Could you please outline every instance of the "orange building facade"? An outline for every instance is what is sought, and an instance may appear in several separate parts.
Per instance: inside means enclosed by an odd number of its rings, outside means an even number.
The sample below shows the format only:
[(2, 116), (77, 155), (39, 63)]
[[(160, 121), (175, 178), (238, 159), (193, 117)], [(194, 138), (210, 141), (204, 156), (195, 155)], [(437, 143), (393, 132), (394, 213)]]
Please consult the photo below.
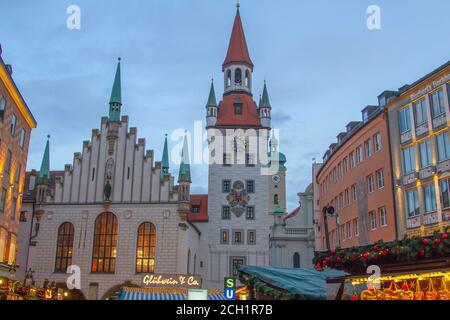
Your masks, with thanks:
[(349, 123), (346, 128), (346, 132), (339, 133), (336, 143), (331, 144), (324, 156), (322, 164), (315, 175), (316, 187), (319, 191), (314, 200), (321, 210), (315, 216), (316, 231), (320, 236), (316, 238), (316, 250), (327, 250), (324, 216), (321, 212), (323, 207), (333, 207), (335, 212), (332, 216), (327, 213), (328, 232), (330, 248), (358, 246), (373, 243), (379, 240), (390, 241), (396, 239), (396, 226), (389, 146), (389, 138), (386, 115), (380, 106), (368, 106), (362, 110), (362, 121), (354, 121)]
[(9, 276), (15, 269), (20, 212), (30, 136), (31, 130), (36, 127), (36, 122), (26, 104), (15, 84), (12, 78), (12, 69), (10, 65), (6, 65), (1, 57), (1, 47), (0, 50), (0, 276)]

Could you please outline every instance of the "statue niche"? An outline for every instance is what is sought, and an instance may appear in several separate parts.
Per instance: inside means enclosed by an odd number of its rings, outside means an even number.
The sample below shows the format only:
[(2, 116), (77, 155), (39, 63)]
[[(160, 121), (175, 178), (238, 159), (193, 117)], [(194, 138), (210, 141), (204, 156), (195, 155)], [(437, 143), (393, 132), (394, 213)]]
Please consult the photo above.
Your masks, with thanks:
[(111, 158), (109, 158), (106, 163), (105, 174), (104, 195), (104, 201), (111, 201), (112, 186), (114, 174), (114, 160)]

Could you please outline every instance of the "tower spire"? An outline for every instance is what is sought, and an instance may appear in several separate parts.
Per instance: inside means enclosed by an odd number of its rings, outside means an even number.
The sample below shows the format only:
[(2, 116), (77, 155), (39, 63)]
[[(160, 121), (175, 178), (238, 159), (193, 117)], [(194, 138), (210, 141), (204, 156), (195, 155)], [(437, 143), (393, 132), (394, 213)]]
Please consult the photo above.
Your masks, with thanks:
[(211, 81), (211, 85), (208, 99), (207, 106), (213, 106), (217, 107), (217, 103), (215, 93), (213, 79)]
[(237, 1), (237, 10), (234, 22), (227, 53), (225, 60), (223, 64), (223, 70), (229, 65), (235, 63), (245, 64), (246, 65), (253, 69), (253, 64), (250, 57), (243, 28), (239, 10), (240, 5)]
[(121, 92), (121, 74), (120, 63), (121, 59), (119, 56), (113, 85), (109, 104), (110, 105), (109, 112), (109, 120), (112, 121), (120, 121), (120, 115), (122, 103)]
[(189, 152), (188, 144), (187, 139), (187, 134), (185, 134), (184, 139), (182, 152), (181, 159), (179, 174), (178, 180), (179, 184), (181, 182), (191, 183), (190, 167)]
[(162, 163), (161, 180), (166, 176), (169, 174), (169, 163), (168, 150), (167, 133), (165, 136), (164, 148), (163, 149)]
[(50, 166), (49, 147), (49, 143), (50, 135), (47, 135), (47, 140), (43, 156), (39, 173), (37, 181), (37, 184), (48, 184), (50, 179)]
[(269, 97), (267, 88), (265, 79), (264, 81), (263, 95), (262, 93), (262, 95), (260, 107), (265, 107), (269, 108), (271, 107)]

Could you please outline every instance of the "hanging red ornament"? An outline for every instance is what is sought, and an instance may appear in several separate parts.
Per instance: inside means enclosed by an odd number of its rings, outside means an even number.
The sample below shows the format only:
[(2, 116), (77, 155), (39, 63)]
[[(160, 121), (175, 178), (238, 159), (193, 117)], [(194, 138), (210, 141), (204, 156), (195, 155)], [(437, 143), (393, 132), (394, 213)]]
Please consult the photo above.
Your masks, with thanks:
[(440, 238), (436, 238), (434, 242), (437, 246), (438, 245), (441, 243), (441, 239)]
[(342, 258), (341, 257), (337, 257), (336, 260), (337, 263), (341, 263), (342, 262)]
[(374, 246), (374, 251), (377, 251), (375, 252), (379, 251), (379, 246), (377, 245)]
[(336, 253), (336, 249), (335, 251), (334, 249), (330, 251), (331, 255), (335, 255)]
[(368, 251), (367, 253), (366, 251), (363, 255), (364, 258), (367, 258), (369, 255)]
[(448, 235), (449, 234), (446, 233), (442, 234), (442, 239), (448, 239)]
[(425, 255), (425, 251), (426, 250), (422, 249), (421, 248), (420, 253), (423, 257)]
[(425, 237), (422, 241), (424, 245), (427, 245), (429, 242), (430, 241), (426, 238)]

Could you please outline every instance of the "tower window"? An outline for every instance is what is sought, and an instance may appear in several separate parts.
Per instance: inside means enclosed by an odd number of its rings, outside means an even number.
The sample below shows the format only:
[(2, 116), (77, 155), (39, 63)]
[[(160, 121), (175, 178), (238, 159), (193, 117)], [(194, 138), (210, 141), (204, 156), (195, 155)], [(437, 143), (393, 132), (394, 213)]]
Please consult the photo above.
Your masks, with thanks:
[(275, 194), (274, 197), (274, 205), (278, 205), (279, 203), (278, 194)]
[(242, 113), (242, 103), (235, 103), (234, 106), (235, 110), (235, 114), (237, 115), (241, 115)]
[(231, 86), (231, 70), (228, 70), (227, 73), (226, 81), (226, 85), (227, 87)]
[(245, 86), (249, 88), (250, 88), (250, 74), (249, 70), (246, 70), (245, 75)]
[(237, 68), (235, 71), (235, 84), (237, 85), (241, 85), (242, 83), (242, 72), (240, 68)]

